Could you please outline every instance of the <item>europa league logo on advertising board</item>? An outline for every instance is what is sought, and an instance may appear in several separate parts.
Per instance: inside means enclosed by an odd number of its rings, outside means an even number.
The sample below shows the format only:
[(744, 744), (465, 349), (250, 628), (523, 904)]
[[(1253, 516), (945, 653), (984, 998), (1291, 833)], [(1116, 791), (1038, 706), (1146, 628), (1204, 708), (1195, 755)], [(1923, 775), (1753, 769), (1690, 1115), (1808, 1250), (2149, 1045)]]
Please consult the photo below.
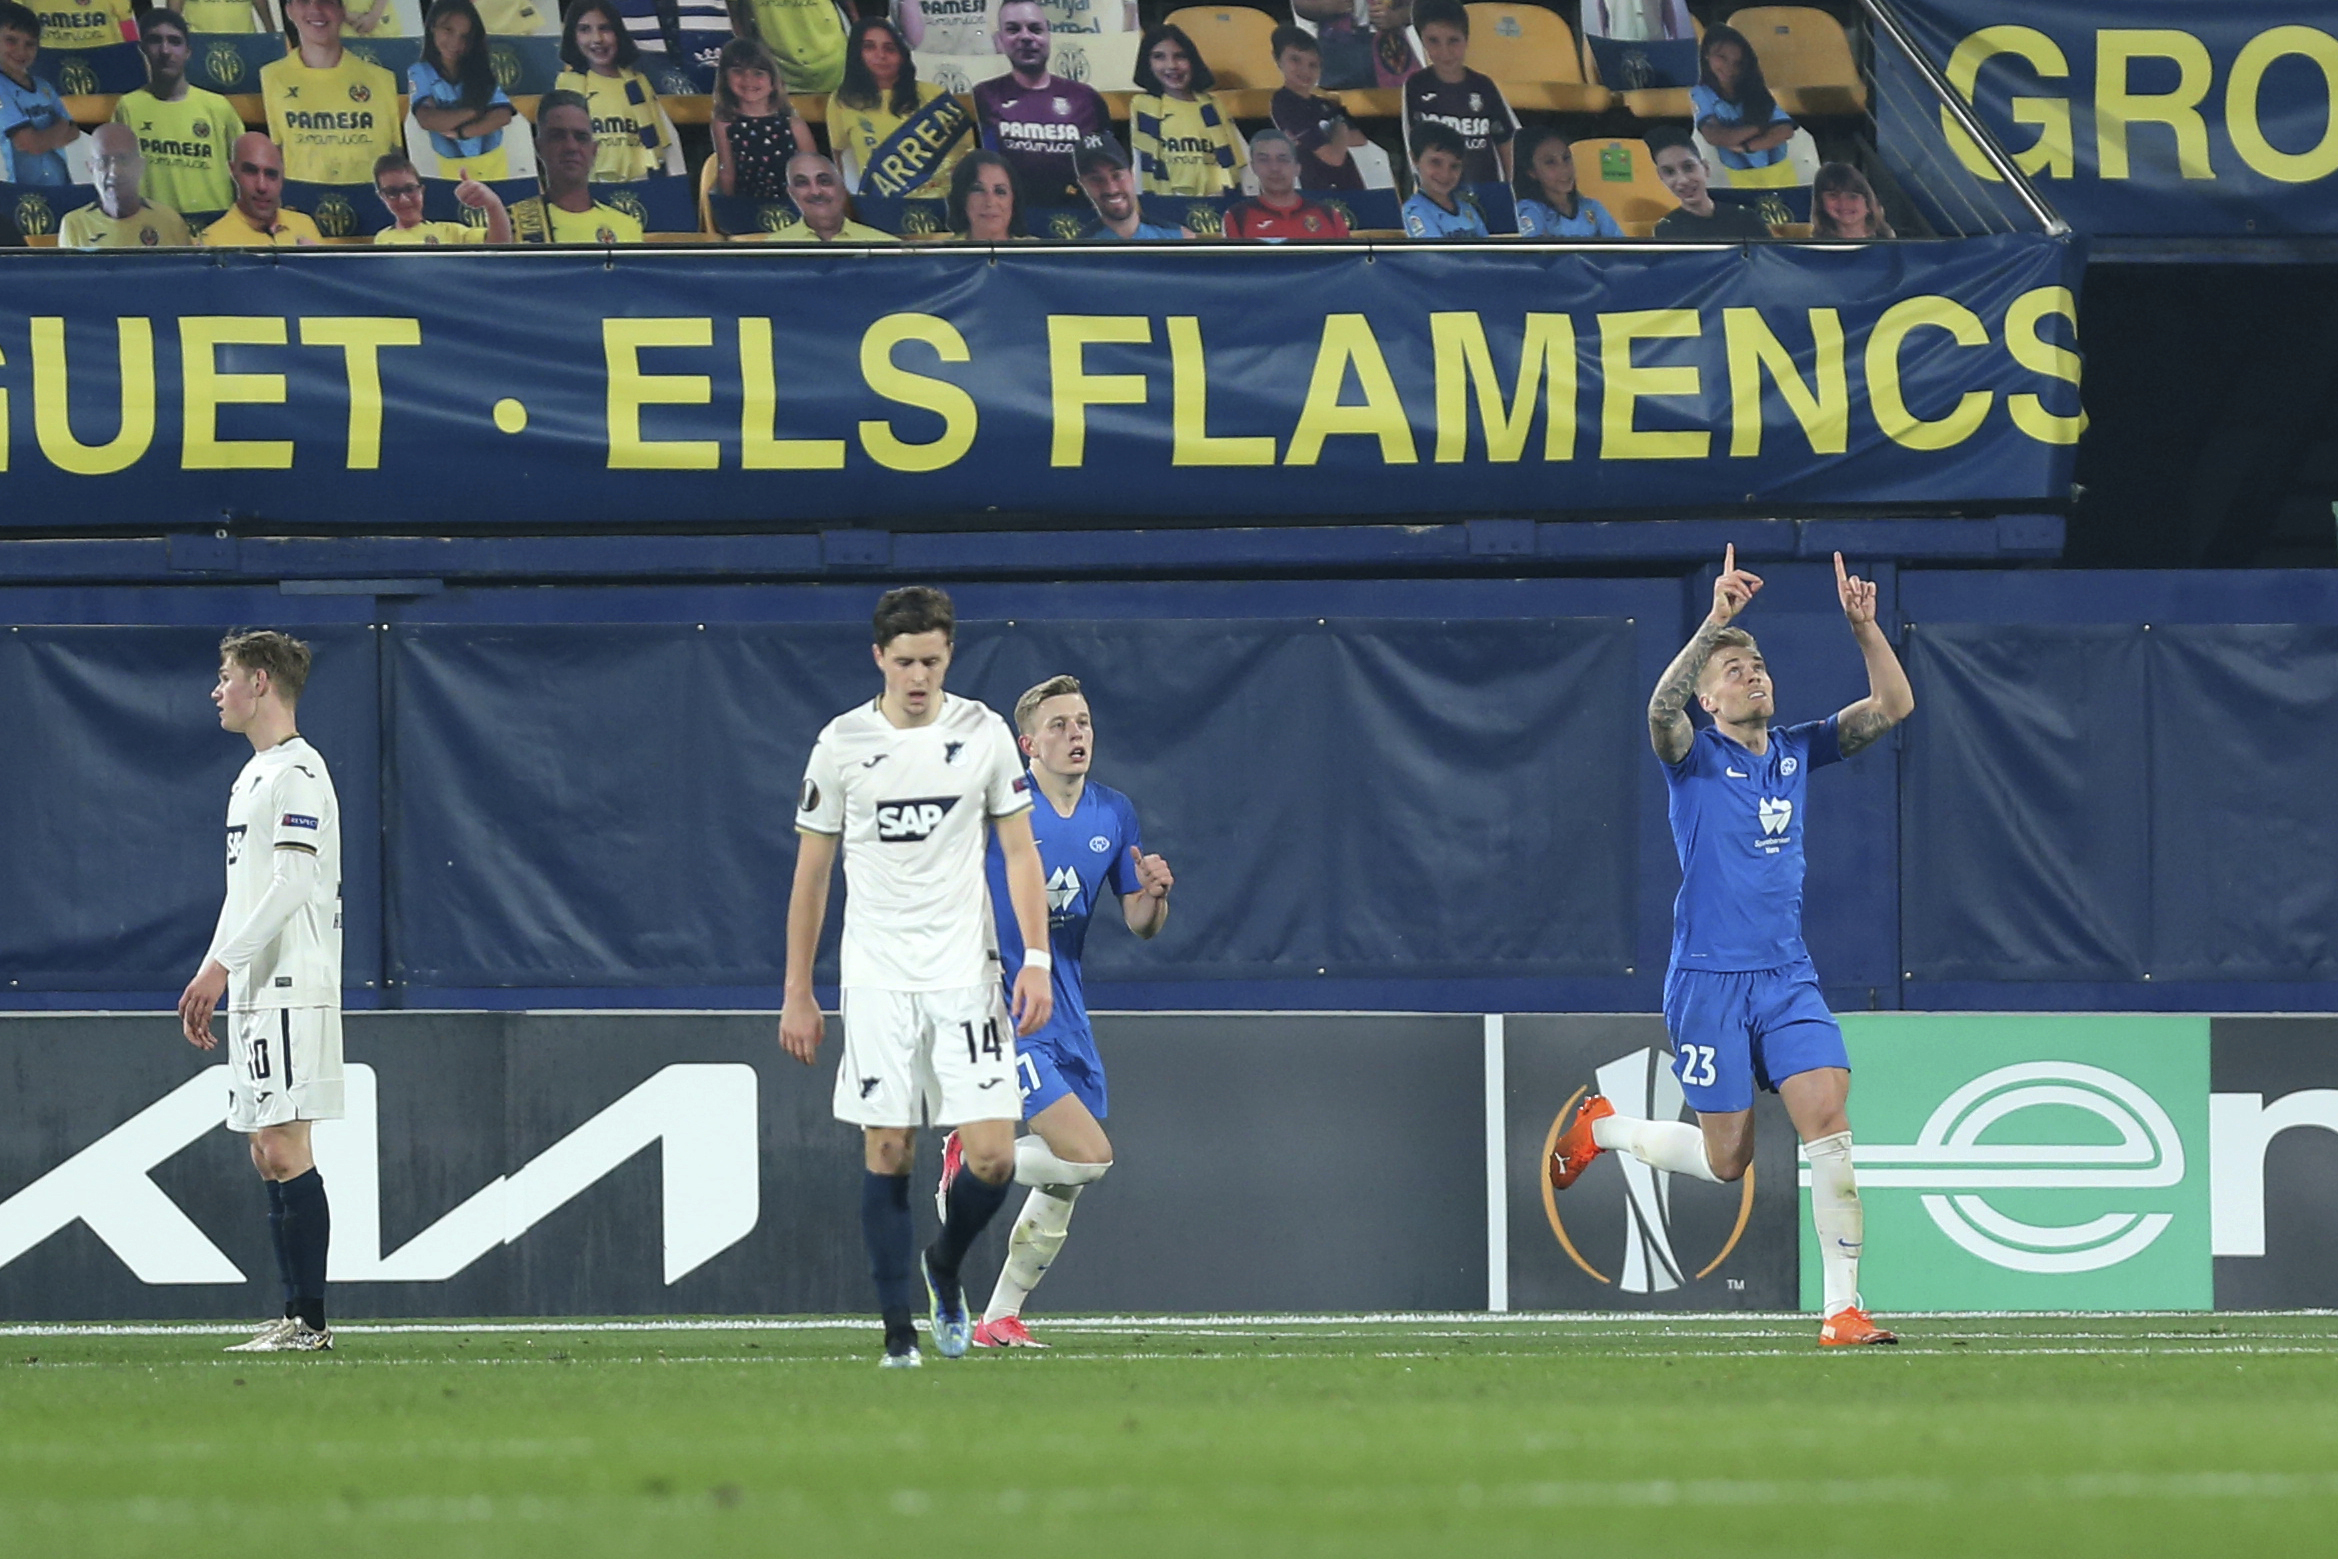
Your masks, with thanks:
[[(1631, 1294), (1663, 1293), (1708, 1279), (1726, 1263), (1744, 1237), (1753, 1209), (1757, 1176), (1752, 1167), (1737, 1185), (1710, 1189), (1736, 1203), (1735, 1216), (1717, 1250), (1682, 1250), (1674, 1241), (1673, 1208), (1678, 1178), (1654, 1169), (1625, 1153), (1607, 1155), (1620, 1167), (1623, 1190), (1623, 1247), (1618, 1271), (1610, 1273), (1583, 1253), (1562, 1214), (1562, 1202), (1584, 1222), (1586, 1189), (1603, 1203), (1613, 1202), (1598, 1180), (1586, 1179), (1563, 1200), (1543, 1178), (1543, 1202), (1550, 1226), (1568, 1257), (1589, 1276)], [(1625, 1115), (1654, 1120), (1678, 1120), (1686, 1101), (1665, 1053), (1651, 1048), (1617, 1058), (1598, 1069), (1594, 1087)], [(1579, 1103), (1590, 1088), (1578, 1088), (1553, 1119), (1542, 1151), (1545, 1163)], [(1602, 1206), (1602, 1223), (1613, 1214)], [(1700, 1182), (1688, 1194), (1707, 1190)]]
[(1676, 1075), (1664, 1020), (1653, 1014), (1606, 1015), (1510, 1015), (1504, 1020), (1508, 1303), (1515, 1309), (1666, 1311), (1791, 1310), (1799, 1304), (1795, 1135), (1776, 1096), (1756, 1097), (1754, 1161), (1743, 1179), (1724, 1184), (1658, 1171), (1621, 1150), (1604, 1153), (1564, 1192), (1551, 1188), (1549, 1155), (1586, 1096), (1607, 1097), (1620, 1117), (1693, 1122)]

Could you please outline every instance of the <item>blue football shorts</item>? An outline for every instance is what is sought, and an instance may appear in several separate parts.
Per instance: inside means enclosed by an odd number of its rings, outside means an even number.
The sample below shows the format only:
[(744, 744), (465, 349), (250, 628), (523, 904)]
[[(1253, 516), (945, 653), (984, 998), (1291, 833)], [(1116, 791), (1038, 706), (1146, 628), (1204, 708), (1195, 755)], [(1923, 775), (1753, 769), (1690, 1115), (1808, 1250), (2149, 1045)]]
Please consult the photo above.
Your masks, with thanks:
[(1095, 1118), (1102, 1120), (1107, 1116), (1108, 1097), (1103, 1067), (1091, 1049), (1085, 1053), (1071, 1045), (1060, 1044), (1047, 1034), (1016, 1040), (1016, 1073), (1024, 1117), (1027, 1121), (1066, 1096), (1078, 1098)]
[(1776, 1092), (1779, 1081), (1806, 1071), (1829, 1067), (1849, 1069), (1849, 1060), (1839, 1025), (1823, 1001), (1813, 965), (1806, 961), (1776, 969), (1741, 973), (1673, 969), (1666, 980), (1664, 1014), (1675, 1049), (1674, 1069), (1688, 1103), (1701, 1113), (1730, 1113), (1751, 1108), (1756, 1090)]

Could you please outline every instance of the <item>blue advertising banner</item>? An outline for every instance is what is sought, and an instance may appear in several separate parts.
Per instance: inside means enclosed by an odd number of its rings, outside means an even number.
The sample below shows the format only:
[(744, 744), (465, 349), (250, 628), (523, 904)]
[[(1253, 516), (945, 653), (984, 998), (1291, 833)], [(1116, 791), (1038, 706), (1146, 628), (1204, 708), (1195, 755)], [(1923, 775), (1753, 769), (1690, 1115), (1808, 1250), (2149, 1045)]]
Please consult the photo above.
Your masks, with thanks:
[(2009, 235), (1954, 243), (1565, 250), (1499, 246), (1282, 253), (1193, 244), (1134, 252), (744, 249), (420, 254), (359, 250), (0, 256), (0, 530), (247, 521), (332, 529), (446, 522), (524, 527), (1061, 515), (1334, 517), (1680, 509), (1755, 502), (1862, 504), (2028, 501), (2065, 494), (2079, 430), (2075, 251), (2041, 236)]
[[(1923, 51), (1969, 101), (2045, 197), (2079, 231), (2093, 235), (2215, 237), (2338, 234), (2338, 16), (2325, 0), (2068, 0), (1899, 0), (1898, 8)], [(1997, 177), (1943, 108), (1939, 130), (1966, 169), (1987, 182)]]

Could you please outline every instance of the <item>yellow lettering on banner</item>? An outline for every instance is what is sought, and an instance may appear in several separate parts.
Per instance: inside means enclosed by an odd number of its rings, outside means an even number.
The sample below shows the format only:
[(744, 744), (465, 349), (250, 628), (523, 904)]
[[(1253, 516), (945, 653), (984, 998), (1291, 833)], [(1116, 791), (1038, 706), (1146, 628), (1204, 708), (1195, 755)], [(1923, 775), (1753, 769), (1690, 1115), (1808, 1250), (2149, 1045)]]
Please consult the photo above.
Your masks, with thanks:
[[(1378, 438), (1383, 465), (1418, 463), (1418, 457), (1409, 419), (1378, 342), (1364, 314), (1349, 313), (1326, 315), (1306, 399), (1285, 458), (1286, 466), (1311, 466), (1318, 463), (1326, 437), (1354, 434)], [(1341, 398), (1351, 364), (1365, 401), (1360, 406), (1343, 405)]]
[(215, 353), (220, 346), (284, 346), (290, 339), (282, 317), (184, 316), (179, 319), (182, 383), (182, 470), (290, 469), (295, 448), (291, 440), (226, 440), (217, 436), (217, 411), (223, 404), (282, 405), (287, 398), (284, 374), (229, 373), (218, 370)]
[[(2044, 340), (2038, 329), (2047, 317), (2058, 316), (2069, 319), (2075, 341), (2077, 320), (2075, 300), (2069, 288), (2057, 286), (2031, 290), (2015, 300), (2006, 317), (2007, 350), (2019, 365), (2039, 375), (2064, 381), (2075, 387), (2080, 384), (2081, 361), (2076, 351)], [(2007, 404), (2010, 418), (2021, 431), (2042, 443), (2066, 445), (2077, 443), (2088, 422), (2083, 405), (2077, 415), (2065, 416), (2047, 411), (2038, 394), (2009, 394)]]
[[(2311, 27), (2291, 25), (2275, 27), (2250, 39), (2236, 57), (2227, 91), (2226, 124), (2236, 151), (2249, 168), (2273, 180), (2295, 183), (2317, 182), (2338, 171), (2338, 39)], [(2303, 153), (2287, 153), (2273, 146), (2264, 135), (2259, 121), (2258, 100), (2265, 74), (2275, 60), (2294, 54), (2310, 59), (2324, 73), (2328, 107), (2323, 135), (2317, 146)]]
[(1865, 359), (1868, 396), (1879, 426), (1888, 437), (1905, 447), (1922, 451), (1946, 450), (1970, 437), (1985, 419), (1993, 399), (1991, 391), (1967, 391), (1948, 415), (1932, 422), (1916, 417), (1907, 406), (1900, 377), (1900, 360), (1907, 335), (1926, 326), (1947, 331), (1959, 347), (1984, 347), (1989, 339), (1985, 326), (1971, 310), (1951, 299), (1936, 295), (1924, 295), (1899, 301), (1884, 313), (1869, 338)]
[[(2103, 29), (2098, 34), (2095, 122), (2099, 176), (2108, 180), (2129, 178), (2128, 128), (2135, 123), (2162, 123), (2175, 131), (2180, 174), (2185, 180), (2212, 179), (2207, 125), (2198, 107), (2212, 88), (2213, 66), (2206, 48), (2196, 36), (2173, 29)], [(2179, 66), (2178, 86), (2171, 93), (2140, 95), (2127, 90), (2131, 63), (2139, 59), (2169, 59)]]
[(116, 436), (103, 445), (84, 445), (72, 434), (69, 382), (62, 317), (46, 316), (30, 319), (36, 435), (44, 457), (58, 470), (82, 476), (108, 475), (125, 469), (139, 460), (150, 447), (155, 429), (157, 394), (151, 320), (141, 317), (117, 318), (119, 369), (120, 422)]
[(967, 363), (972, 355), (962, 335), (949, 322), (935, 315), (910, 313), (884, 316), (871, 325), (861, 342), (861, 370), (868, 387), (885, 398), (939, 416), (945, 425), (939, 439), (920, 445), (898, 439), (888, 422), (864, 419), (858, 427), (864, 451), (881, 466), (896, 471), (923, 473), (946, 468), (964, 457), (976, 438), (979, 416), (974, 398), (957, 383), (903, 369), (892, 361), (897, 346), (912, 341), (927, 344), (942, 362)]
[(1210, 435), (1207, 430), (1207, 364), (1197, 316), (1172, 316), (1167, 319), (1167, 332), (1172, 354), (1173, 428), (1172, 466), (1185, 467), (1241, 467), (1272, 466), (1276, 459), (1276, 440), (1270, 436)]
[(607, 380), (608, 469), (653, 470), (711, 470), (720, 467), (720, 444), (711, 440), (644, 440), (640, 430), (641, 409), (653, 405), (709, 405), (712, 397), (711, 376), (651, 374), (642, 370), (637, 355), (643, 348), (707, 348), (713, 345), (713, 320), (709, 318), (607, 318), (602, 323)]
[(1603, 387), (1602, 460), (1703, 459), (1710, 453), (1710, 430), (1640, 431), (1634, 426), (1638, 399), (1646, 397), (1702, 397), (1701, 375), (1697, 366), (1643, 367), (1634, 364), (1631, 352), (1640, 340), (1695, 338), (1701, 334), (1701, 321), (1695, 309), (1667, 309), (1599, 314)]
[(1808, 440), (1813, 455), (1841, 455), (1848, 449), (1849, 399), (1843, 328), (1838, 310), (1817, 307), (1807, 311), (1813, 344), (1812, 383), (1805, 385), (1794, 352), (1779, 340), (1756, 307), (1731, 307), (1724, 310), (1733, 417), (1730, 453), (1733, 457), (1759, 457), (1765, 433), (1761, 378), (1766, 369)]
[(1084, 463), (1087, 422), (1086, 409), (1093, 405), (1143, 405), (1148, 397), (1147, 378), (1140, 374), (1088, 374), (1084, 367), (1084, 350), (1091, 344), (1143, 345), (1151, 342), (1151, 320), (1134, 316), (1049, 315), (1048, 321), (1053, 423), (1051, 466), (1078, 467)]
[(356, 317), (302, 318), (300, 336), (302, 346), (343, 348), (349, 403), (346, 470), (379, 470), (383, 403), (378, 351), (386, 347), (419, 347), (422, 337), (418, 318)]
[(1547, 379), (1547, 418), (1542, 459), (1549, 461), (1571, 460), (1575, 454), (1577, 384), (1576, 339), (1572, 317), (1562, 313), (1528, 313), (1525, 318), (1515, 395), (1506, 407), (1481, 317), (1475, 313), (1439, 312), (1430, 314), (1435, 368), (1437, 435), (1434, 459), (1441, 464), (1464, 461), (1468, 443), (1468, 396), (1473, 384), (1489, 463), (1513, 463), (1521, 459), (1537, 403)]
[[(2007, 25), (1981, 29), (1962, 40), (1949, 57), (1944, 73), (1951, 87), (1968, 103), (1974, 101), (1977, 78), (1987, 60), (2001, 54), (2017, 54), (2042, 78), (2067, 78), (2071, 72), (2065, 54), (2050, 36), (2033, 28)], [(2009, 99), (2013, 122), (2036, 127), (2040, 132), (2031, 145), (2015, 153), (2016, 166), (2032, 177), (2043, 171), (2055, 178), (2071, 178), (2076, 170), (2070, 106), (2065, 99), (2019, 96)], [(1970, 172), (1993, 183), (2001, 179), (1981, 151), (1945, 106), (1939, 111), (1943, 133), (1953, 152)]]
[(742, 468), (746, 470), (842, 470), (845, 465), (845, 442), (841, 439), (781, 439), (774, 437), (778, 402), (772, 324), (769, 318), (740, 318), (736, 324), (743, 395), (741, 433)]

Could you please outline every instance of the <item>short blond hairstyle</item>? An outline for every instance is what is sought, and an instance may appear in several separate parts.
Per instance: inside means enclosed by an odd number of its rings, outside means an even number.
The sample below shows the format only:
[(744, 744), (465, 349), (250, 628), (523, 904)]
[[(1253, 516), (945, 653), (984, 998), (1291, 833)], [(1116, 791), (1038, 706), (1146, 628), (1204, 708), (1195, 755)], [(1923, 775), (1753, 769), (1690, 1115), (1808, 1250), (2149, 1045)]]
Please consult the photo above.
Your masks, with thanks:
[(247, 671), (267, 672), (273, 689), (286, 704), (296, 703), (308, 679), (313, 659), (309, 644), (274, 630), (236, 630), (224, 637), (220, 644), (221, 656)]
[(1740, 627), (1730, 626), (1722, 629), (1716, 634), (1704, 665), (1699, 668), (1697, 679), (1698, 690), (1702, 692), (1708, 670), (1723, 649), (1744, 649), (1759, 654), (1758, 645), (1753, 635)]
[(1017, 728), (1025, 734), (1031, 734), (1035, 715), (1040, 705), (1054, 697), (1066, 695), (1082, 695), (1082, 686), (1076, 678), (1068, 674), (1060, 674), (1046, 679), (1023, 693), (1015, 703), (1014, 712)]

